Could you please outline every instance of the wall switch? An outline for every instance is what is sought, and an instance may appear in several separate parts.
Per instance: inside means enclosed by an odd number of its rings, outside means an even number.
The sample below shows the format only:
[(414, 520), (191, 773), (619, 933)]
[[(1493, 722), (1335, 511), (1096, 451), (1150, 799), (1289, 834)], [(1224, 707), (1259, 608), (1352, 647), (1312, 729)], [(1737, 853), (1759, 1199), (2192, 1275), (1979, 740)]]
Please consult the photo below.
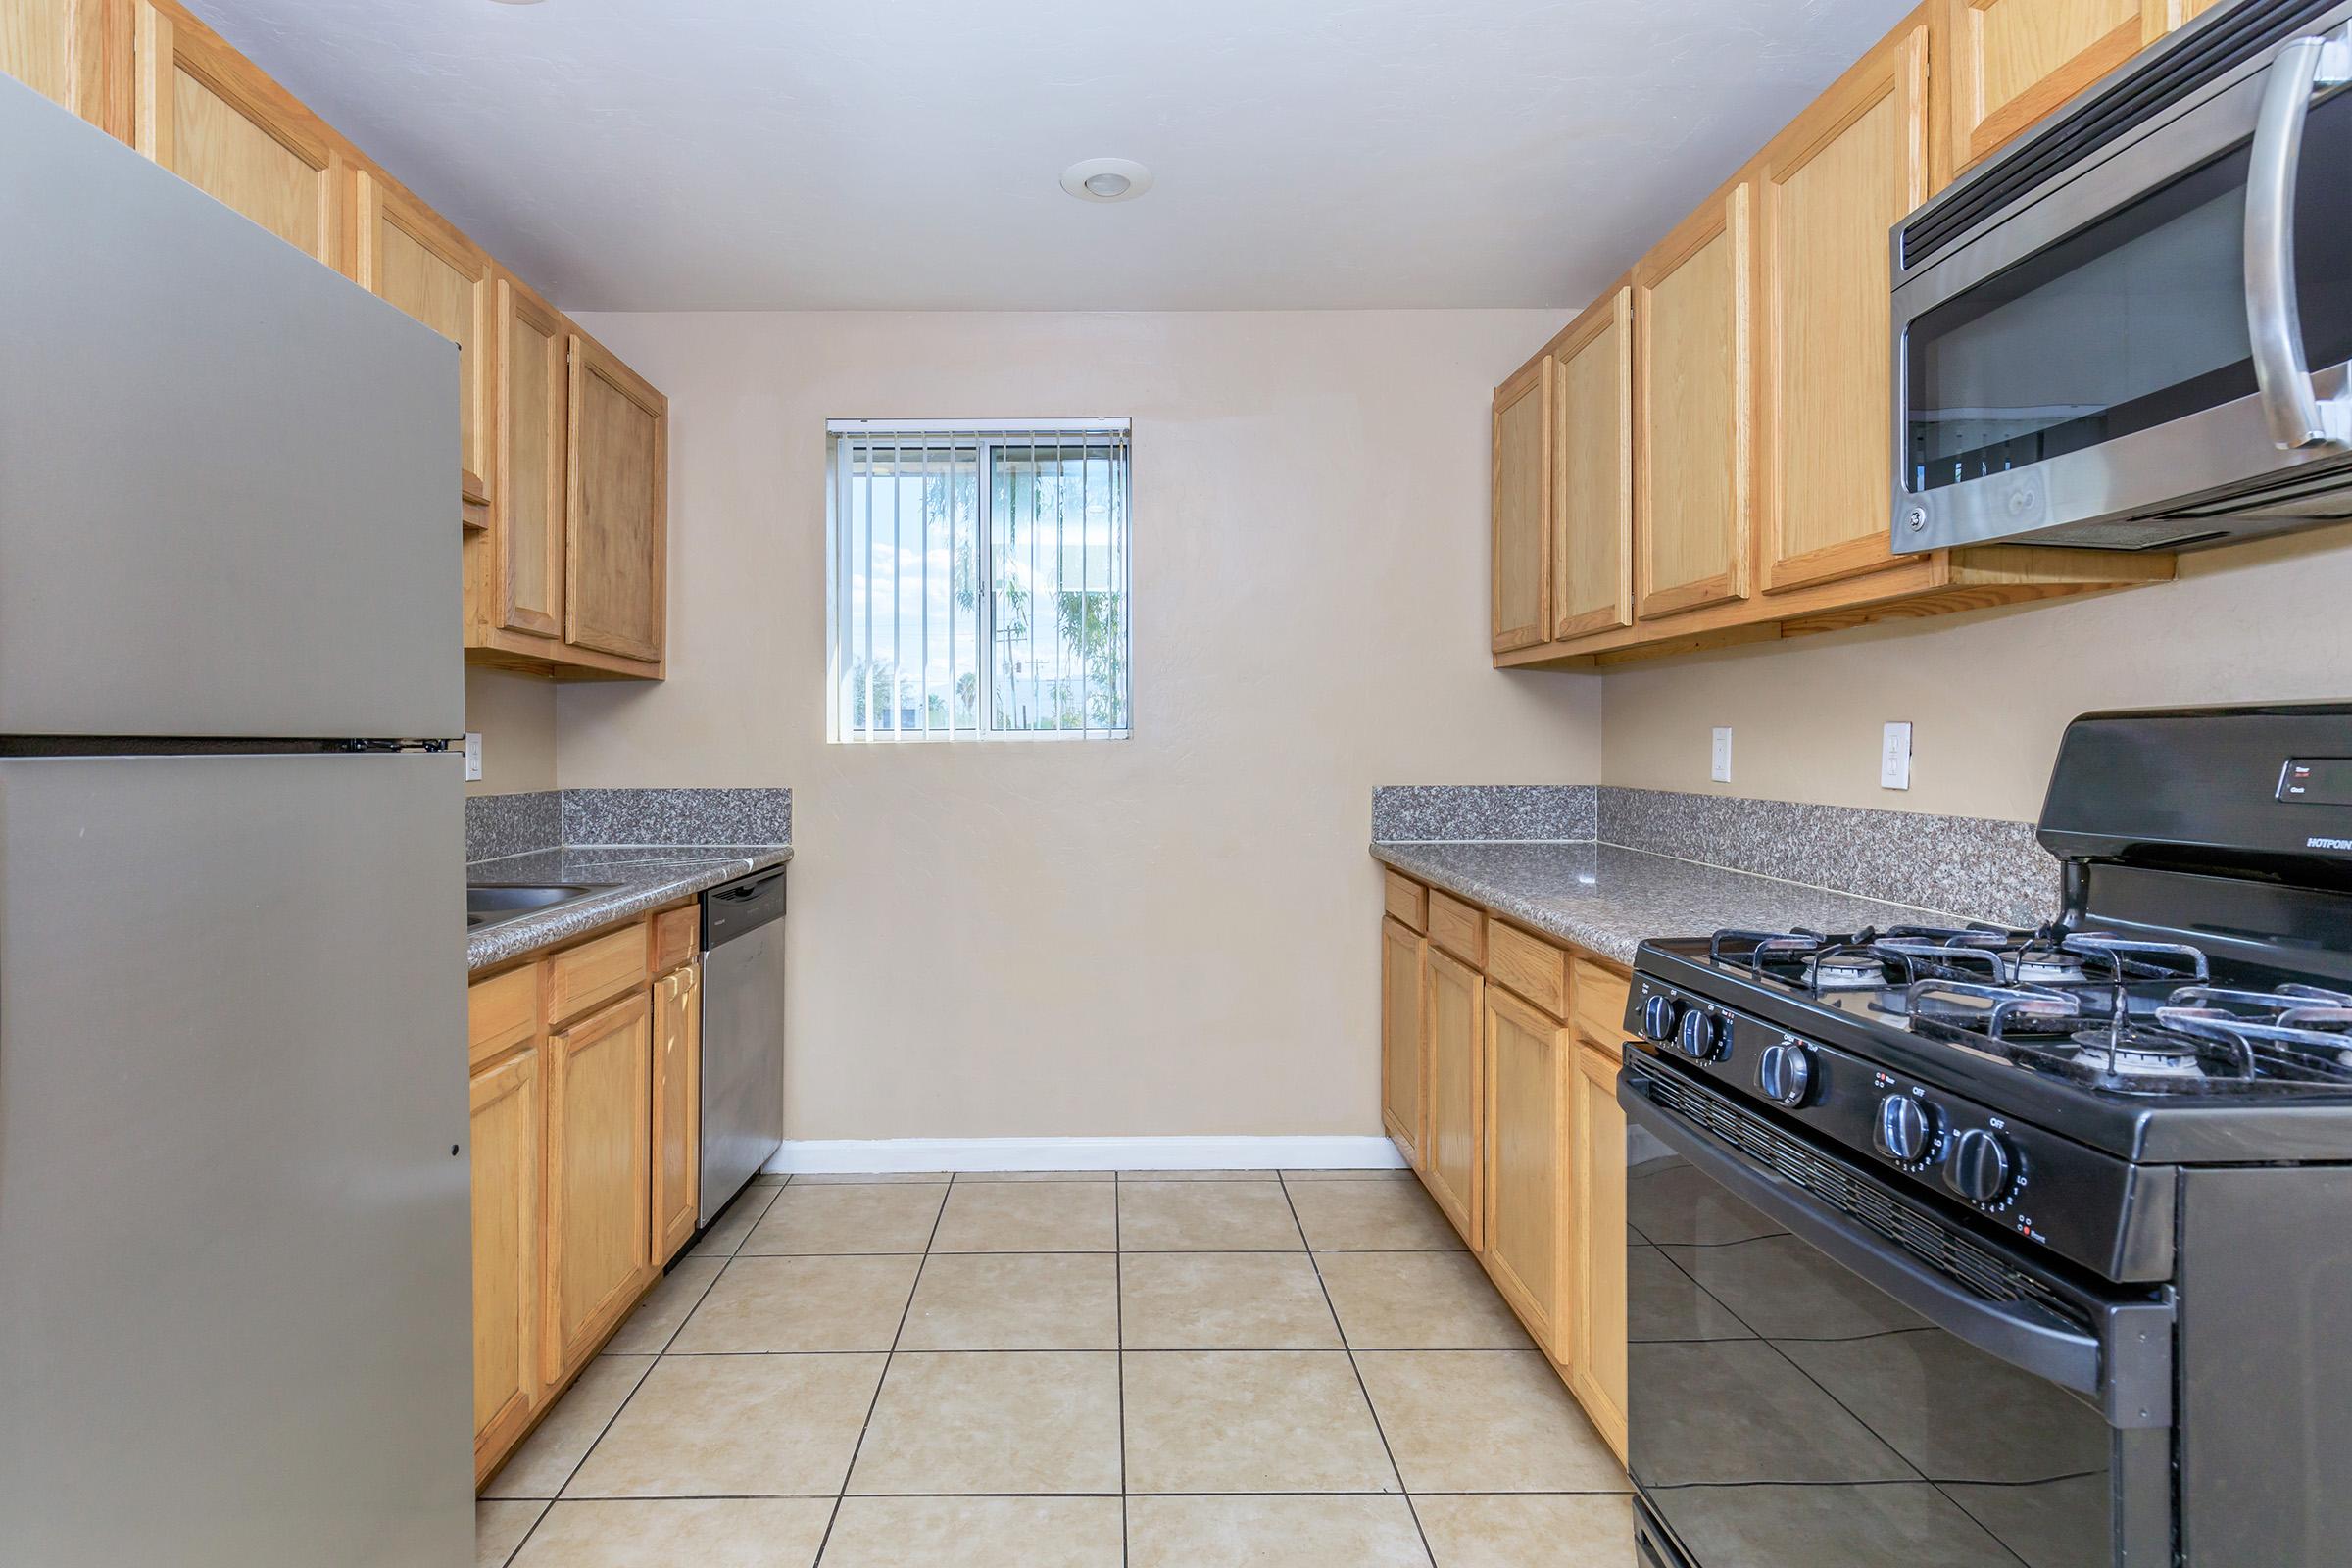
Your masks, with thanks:
[(1733, 729), (1727, 726), (1719, 726), (1712, 729), (1711, 779), (1716, 782), (1730, 782), (1732, 775), (1732, 751)]
[(1908, 790), (1910, 786), (1913, 724), (1909, 722), (1888, 722), (1884, 725), (1882, 748), (1880, 782), (1882, 788), (1895, 790)]
[(464, 737), (465, 779), (468, 781), (479, 781), (483, 777), (482, 745), (483, 736), (478, 732), (466, 732)]

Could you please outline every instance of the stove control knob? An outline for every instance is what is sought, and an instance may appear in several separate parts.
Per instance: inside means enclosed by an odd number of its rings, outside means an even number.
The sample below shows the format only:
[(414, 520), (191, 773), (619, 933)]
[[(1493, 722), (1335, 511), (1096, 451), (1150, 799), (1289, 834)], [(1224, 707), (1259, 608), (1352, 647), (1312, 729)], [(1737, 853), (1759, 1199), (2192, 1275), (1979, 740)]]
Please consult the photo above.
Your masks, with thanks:
[(1907, 1095), (1892, 1094), (1882, 1100), (1877, 1116), (1876, 1139), (1881, 1152), (1899, 1162), (1914, 1163), (1924, 1159), (1933, 1150), (1936, 1133), (1936, 1117), (1933, 1110)]
[(1796, 1108), (1804, 1102), (1812, 1086), (1812, 1055), (1806, 1045), (1792, 1040), (1785, 1040), (1769, 1046), (1760, 1054), (1756, 1071), (1757, 1087), (1767, 1099), (1787, 1108)]
[(1724, 1021), (1718, 1016), (1692, 1007), (1684, 1013), (1676, 1034), (1676, 1044), (1684, 1054), (1693, 1060), (1703, 1062), (1713, 1059), (1719, 1054), (1726, 1031)]
[(2017, 1160), (2012, 1149), (2000, 1135), (1985, 1129), (1972, 1129), (1958, 1135), (1944, 1170), (1945, 1183), (1961, 1198), (1982, 1205), (1993, 1205), (2007, 1195), (2014, 1182)]
[(1663, 994), (1652, 994), (1643, 1001), (1641, 1017), (1641, 1030), (1644, 1038), (1654, 1043), (1664, 1043), (1674, 1039), (1681, 1009), (1673, 999)]

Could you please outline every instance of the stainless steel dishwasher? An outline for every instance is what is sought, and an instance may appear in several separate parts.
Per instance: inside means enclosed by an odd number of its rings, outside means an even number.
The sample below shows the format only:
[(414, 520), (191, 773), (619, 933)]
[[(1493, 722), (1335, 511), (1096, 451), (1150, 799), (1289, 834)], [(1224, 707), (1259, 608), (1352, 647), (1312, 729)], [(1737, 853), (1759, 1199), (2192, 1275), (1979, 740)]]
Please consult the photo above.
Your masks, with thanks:
[(777, 1152), (783, 1137), (783, 1106), (786, 876), (780, 865), (711, 889), (703, 895), (703, 1038), (699, 1189), (701, 1225), (708, 1225)]

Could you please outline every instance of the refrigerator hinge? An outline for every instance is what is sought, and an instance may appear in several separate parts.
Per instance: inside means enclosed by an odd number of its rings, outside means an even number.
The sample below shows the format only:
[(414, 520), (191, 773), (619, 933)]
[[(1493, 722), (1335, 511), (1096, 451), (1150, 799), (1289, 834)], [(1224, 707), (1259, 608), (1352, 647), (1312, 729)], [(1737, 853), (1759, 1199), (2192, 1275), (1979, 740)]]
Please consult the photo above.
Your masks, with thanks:
[(402, 752), (446, 753), (452, 748), (448, 739), (395, 739), (356, 738), (327, 742), (325, 750), (348, 753), (398, 753)]

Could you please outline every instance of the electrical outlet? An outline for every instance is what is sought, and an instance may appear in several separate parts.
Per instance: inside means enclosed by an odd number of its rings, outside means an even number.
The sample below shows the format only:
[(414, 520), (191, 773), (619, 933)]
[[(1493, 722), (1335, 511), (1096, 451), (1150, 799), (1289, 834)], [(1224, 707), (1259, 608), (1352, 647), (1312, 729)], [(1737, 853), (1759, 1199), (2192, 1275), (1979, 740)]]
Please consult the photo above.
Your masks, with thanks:
[(479, 781), (483, 776), (482, 746), (483, 736), (478, 732), (466, 732), (464, 737), (465, 780), (469, 781)]
[(1732, 777), (1732, 752), (1733, 730), (1727, 726), (1719, 726), (1712, 729), (1711, 779), (1716, 782), (1730, 782)]
[(1880, 783), (1882, 788), (1893, 790), (1908, 790), (1910, 785), (1912, 747), (1912, 723), (1905, 721), (1886, 722), (1883, 733)]

